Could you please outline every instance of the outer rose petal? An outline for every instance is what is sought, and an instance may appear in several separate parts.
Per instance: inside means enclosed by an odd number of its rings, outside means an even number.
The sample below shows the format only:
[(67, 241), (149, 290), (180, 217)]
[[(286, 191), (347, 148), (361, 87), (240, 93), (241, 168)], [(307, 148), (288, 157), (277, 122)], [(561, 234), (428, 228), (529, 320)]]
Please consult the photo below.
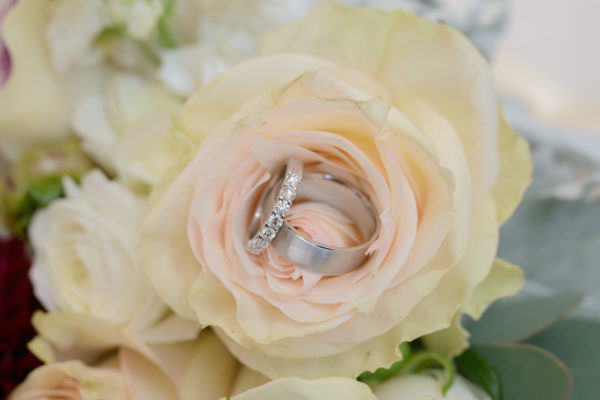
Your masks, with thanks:
[(68, 134), (68, 109), (64, 93), (53, 71), (47, 52), (43, 32), (50, 3), (45, 1), (31, 0), (22, 0), (15, 5), (6, 17), (3, 24), (3, 36), (6, 46), (10, 52), (12, 64), (11, 74), (5, 86), (0, 89), (0, 138), (1, 142), (0, 155), (13, 163), (24, 149), (33, 144), (54, 141)]
[(321, 71), (337, 77), (348, 82), (372, 96), (386, 97), (387, 90), (380, 84), (367, 75), (355, 70), (349, 69), (326, 60), (303, 54), (279, 54), (273, 57), (263, 57), (246, 61), (227, 70), (226, 77), (222, 76), (192, 95), (184, 107), (190, 110), (196, 110), (195, 114), (183, 112), (178, 122), (183, 132), (192, 133), (194, 142), (199, 142), (219, 124), (237, 112), (243, 104), (265, 90), (279, 88), (289, 83), (306, 71)]
[(496, 259), (490, 272), (483, 282), (478, 285), (472, 295), (463, 307), (463, 311), (472, 318), (479, 319), (487, 308), (495, 301), (500, 298), (514, 295), (521, 289), (525, 280), (523, 272), (520, 268), (501, 259)]
[(485, 60), (468, 40), (456, 31), (441, 24), (436, 24), (401, 10), (387, 13), (373, 9), (351, 9), (334, 2), (329, 2), (315, 7), (307, 19), (267, 35), (261, 46), (261, 54), (283, 52), (301, 52), (316, 55), (348, 67), (357, 69), (377, 78), (390, 92), (391, 98), (384, 98), (394, 104), (397, 96), (407, 96), (421, 98), (451, 123), (461, 139), (468, 162), (473, 184), (473, 201), (475, 205), (482, 202), (493, 185), (498, 171), (498, 118), (490, 70)]
[(528, 142), (513, 130), (506, 120), (500, 109), (499, 143), (500, 157), (500, 172), (497, 180), (492, 190), (492, 194), (496, 203), (498, 218), (498, 224), (501, 225), (510, 217), (521, 200), (524, 192), (531, 181), (532, 165)]
[(305, 380), (298, 378), (282, 378), (250, 390), (238, 395), (231, 397), (231, 400), (278, 400), (283, 398), (287, 399), (300, 400), (377, 400), (367, 385), (348, 378), (325, 378), (317, 380)]

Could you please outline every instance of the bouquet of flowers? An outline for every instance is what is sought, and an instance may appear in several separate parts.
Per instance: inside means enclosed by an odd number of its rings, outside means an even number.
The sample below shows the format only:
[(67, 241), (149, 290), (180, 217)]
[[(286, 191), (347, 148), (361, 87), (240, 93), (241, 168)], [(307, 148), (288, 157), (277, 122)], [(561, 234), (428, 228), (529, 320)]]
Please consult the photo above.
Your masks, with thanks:
[[(541, 346), (562, 334), (539, 334), (580, 299), (571, 295), (500, 302), (485, 312), (498, 299), (515, 295), (525, 283), (521, 268), (496, 257), (500, 227), (516, 209), (531, 178), (530, 146), (508, 124), (497, 99), (488, 62), (467, 38), (449, 26), (385, 4), (378, 9), (315, 1), (165, 0), (9, 0), (1, 3), (0, 115), (1, 209), (4, 237), (0, 258), (0, 396), (12, 399), (422, 399), (567, 399), (573, 381), (566, 366)], [(573, 333), (580, 327), (558, 326)]]

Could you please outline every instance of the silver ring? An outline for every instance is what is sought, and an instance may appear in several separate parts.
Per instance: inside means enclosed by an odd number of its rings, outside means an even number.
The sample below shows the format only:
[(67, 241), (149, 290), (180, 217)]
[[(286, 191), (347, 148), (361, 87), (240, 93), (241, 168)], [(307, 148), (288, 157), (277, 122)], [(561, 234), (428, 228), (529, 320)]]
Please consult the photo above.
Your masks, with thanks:
[[(281, 169), (278, 175), (272, 178), (267, 188), (263, 193), (250, 223), (249, 240), (246, 247), (248, 251), (254, 254), (259, 254), (265, 250), (276, 236), (281, 227), (295, 197), (298, 186), (302, 180), (303, 168), (303, 164), (299, 161), (295, 159), (289, 159)], [(263, 217), (264, 206), (265, 202), (277, 184), (279, 185), (277, 200), (271, 203), (270, 212), (267, 217)]]
[(311, 173), (305, 175), (296, 195), (297, 200), (303, 199), (318, 202), (332, 206), (354, 221), (365, 241), (355, 246), (345, 248), (329, 246), (310, 239), (296, 230), (285, 220), (271, 244), (276, 251), (284, 258), (298, 267), (305, 270), (322, 275), (332, 276), (346, 274), (363, 264), (368, 257), (367, 253), (368, 249), (378, 236), (379, 230), (379, 219), (376, 211), (365, 195), (356, 188), (328, 174)]

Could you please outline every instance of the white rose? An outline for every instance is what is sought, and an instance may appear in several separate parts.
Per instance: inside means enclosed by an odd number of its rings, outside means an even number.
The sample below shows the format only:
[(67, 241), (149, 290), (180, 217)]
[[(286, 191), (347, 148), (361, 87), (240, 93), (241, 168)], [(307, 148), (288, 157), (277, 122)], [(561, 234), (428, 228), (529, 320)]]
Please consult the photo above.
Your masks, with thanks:
[[(124, 187), (107, 179), (96, 169), (84, 176), (80, 188), (69, 178), (64, 179), (63, 184), (66, 198), (54, 201), (49, 207), (35, 214), (29, 232), (34, 252), (34, 259), (31, 274), (35, 294), (51, 316), (54, 312), (59, 311), (103, 321), (141, 342), (165, 342), (193, 336), (197, 330), (194, 324), (186, 323), (172, 325), (182, 319), (171, 314), (170, 310), (159, 298), (143, 272), (138, 254), (139, 230), (146, 206), (144, 202)], [(37, 324), (38, 331), (46, 329)], [(70, 325), (68, 321), (60, 325)], [(47, 329), (56, 332), (54, 328)]]
[(441, 389), (443, 376), (435, 370), (431, 375), (419, 374), (402, 375), (389, 379), (375, 389), (375, 394), (379, 400), (396, 400), (400, 399), (405, 400), (490, 400), (489, 396), (479, 388), (460, 376), (456, 375), (452, 385), (444, 396)]
[(159, 85), (133, 74), (113, 73), (98, 90), (92, 90), (80, 96), (80, 100), (73, 110), (72, 125), (76, 133), (82, 140), (82, 148), (105, 169), (114, 173), (129, 187), (142, 187), (156, 183), (167, 165), (169, 147), (166, 143), (171, 122), (171, 115), (177, 112), (181, 106), (181, 101), (173, 96)]

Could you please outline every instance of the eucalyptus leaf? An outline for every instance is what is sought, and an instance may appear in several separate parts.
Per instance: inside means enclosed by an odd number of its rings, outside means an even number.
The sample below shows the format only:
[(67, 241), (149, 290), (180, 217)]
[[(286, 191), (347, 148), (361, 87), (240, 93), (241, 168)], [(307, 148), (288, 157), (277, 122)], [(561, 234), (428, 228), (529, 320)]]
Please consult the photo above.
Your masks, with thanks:
[(503, 400), (503, 389), (499, 373), (492, 363), (471, 348), (469, 348), (456, 358), (455, 361), (458, 373), (474, 383), (480, 387), (489, 395), (492, 400)]
[(543, 200), (535, 197), (535, 192), (530, 192), (515, 214), (502, 228), (499, 249), (499, 256), (504, 259), (522, 267), (528, 281), (537, 282), (559, 291), (569, 291), (581, 293), (585, 296), (584, 300), (576, 310), (577, 314), (600, 319), (600, 268), (598, 268), (598, 250), (600, 246), (600, 201), (564, 201), (553, 199)]
[(570, 292), (561, 292), (550, 297), (529, 295), (523, 298), (502, 300), (495, 303), (485, 312), (479, 321), (465, 321), (465, 328), (471, 333), (471, 342), (510, 342), (522, 340), (535, 334), (554, 323), (568, 311), (577, 306), (581, 300), (581, 294)]
[(584, 400), (600, 398), (600, 321), (590, 321), (575, 319), (564, 319), (532, 338), (528, 342), (542, 347), (549, 350), (566, 363), (573, 375), (574, 381), (572, 400)]
[(565, 365), (555, 356), (546, 350), (527, 344), (501, 344), (475, 344), (471, 347), (483, 357), (491, 362), (498, 371), (503, 385), (504, 400), (530, 400), (534, 399), (553, 400), (568, 400), (572, 386), (572, 377)]

